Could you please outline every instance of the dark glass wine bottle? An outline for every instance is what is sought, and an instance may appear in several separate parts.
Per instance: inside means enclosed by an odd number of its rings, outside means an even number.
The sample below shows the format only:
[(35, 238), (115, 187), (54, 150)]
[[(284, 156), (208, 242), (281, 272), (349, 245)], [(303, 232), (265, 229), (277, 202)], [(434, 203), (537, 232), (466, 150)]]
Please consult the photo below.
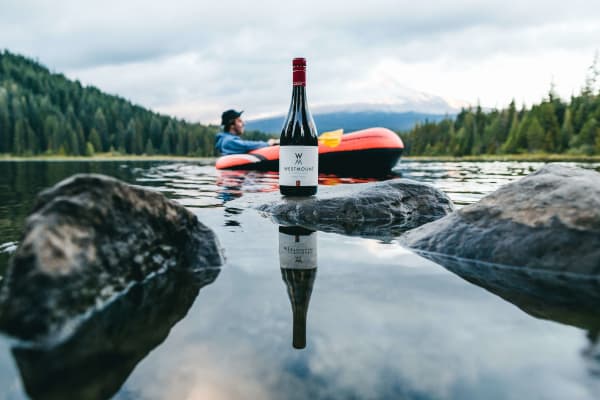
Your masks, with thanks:
[(317, 269), (317, 232), (300, 227), (289, 227), (279, 226), (279, 253), (282, 278), (286, 285), (289, 298), (292, 306), (293, 320), (293, 335), (292, 343), (294, 348), (301, 349), (306, 348), (306, 325), (308, 308)]
[(283, 126), (280, 139), (279, 176), (280, 193), (286, 196), (310, 196), (316, 194), (318, 183), (318, 145), (317, 130), (312, 117), (308, 108), (306, 92), (306, 60), (302, 58), (294, 58), (292, 62), (293, 78), (293, 87), (292, 98), (287, 118)]

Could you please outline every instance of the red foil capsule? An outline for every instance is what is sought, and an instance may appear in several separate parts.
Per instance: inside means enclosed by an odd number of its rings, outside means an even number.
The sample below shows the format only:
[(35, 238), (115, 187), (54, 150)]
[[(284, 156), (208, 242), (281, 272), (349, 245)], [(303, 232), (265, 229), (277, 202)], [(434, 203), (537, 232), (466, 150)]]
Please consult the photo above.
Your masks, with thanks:
[(306, 58), (294, 58), (292, 62), (293, 78), (293, 86), (306, 86)]

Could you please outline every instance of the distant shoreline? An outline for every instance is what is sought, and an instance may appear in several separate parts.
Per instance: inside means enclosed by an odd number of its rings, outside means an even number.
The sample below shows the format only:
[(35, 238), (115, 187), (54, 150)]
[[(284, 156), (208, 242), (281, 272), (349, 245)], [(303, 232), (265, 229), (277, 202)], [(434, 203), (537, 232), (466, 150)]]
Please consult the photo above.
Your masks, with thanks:
[(15, 156), (6, 154), (0, 154), (0, 162), (5, 161), (163, 161), (186, 162), (198, 162), (204, 164), (214, 164), (216, 157), (203, 157), (156, 155), (152, 156), (144, 155), (115, 155), (108, 153), (102, 153), (92, 156), (76, 156), (54, 155), (19, 156)]
[[(39, 155), (33, 156), (15, 156), (7, 154), (0, 154), (0, 162), (5, 161), (119, 161), (161, 161), (184, 162), (194, 162), (209, 165), (215, 163), (216, 157), (169, 156), (161, 155), (115, 155), (108, 153), (103, 153), (92, 156)], [(429, 161), (438, 162), (455, 162), (459, 161), (476, 162), (510, 161), (553, 162), (600, 162), (600, 155), (587, 156), (577, 155), (553, 154), (515, 154), (511, 155), (485, 155), (456, 157), (450, 156), (402, 156), (401, 161), (406, 161), (425, 162)]]
[(402, 160), (423, 162), (432, 161), (440, 162), (446, 161), (450, 162), (463, 161), (475, 162), (512, 161), (520, 161), (524, 162), (528, 161), (535, 162), (600, 162), (600, 155), (587, 156), (577, 155), (553, 154), (514, 154), (510, 155), (488, 155), (466, 156), (459, 157), (447, 156), (402, 156)]

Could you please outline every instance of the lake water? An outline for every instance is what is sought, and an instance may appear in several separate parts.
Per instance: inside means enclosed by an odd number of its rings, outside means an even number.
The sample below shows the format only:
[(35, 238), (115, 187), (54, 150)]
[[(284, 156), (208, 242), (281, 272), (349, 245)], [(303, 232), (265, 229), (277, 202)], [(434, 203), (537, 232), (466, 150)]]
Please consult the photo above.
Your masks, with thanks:
[[(592, 294), (568, 306), (554, 299), (554, 286), (547, 286), (548, 299), (501, 293), (473, 284), (448, 269), (399, 246), (395, 240), (379, 240), (317, 232), (306, 236), (303, 246), (312, 248), (309, 266), (304, 271), (283, 269), (287, 236), (270, 221), (251, 209), (238, 206), (243, 198), (259, 199), (263, 191), (277, 191), (277, 174), (267, 173), (217, 172), (212, 166), (189, 163), (142, 162), (0, 162), (0, 276), (4, 275), (10, 253), (14, 251), (25, 218), (37, 192), (77, 172), (102, 173), (158, 190), (186, 206), (216, 232), (227, 257), (225, 266), (197, 279), (175, 277), (132, 291), (82, 329), (77, 338), (58, 349), (36, 352), (5, 336), (0, 336), (0, 399), (53, 398), (184, 399), (592, 399), (600, 399), (600, 351), (597, 344), (600, 321), (597, 304), (600, 283), (595, 277), (536, 276), (534, 270), (516, 273), (508, 267), (495, 272), (563, 284), (558, 290)], [(541, 167), (543, 163), (511, 162), (402, 162), (395, 169), (404, 177), (430, 183), (448, 193), (458, 207), (472, 203), (501, 186)], [(292, 299), (298, 313), (307, 312), (305, 348), (293, 348)], [(354, 184), (361, 180), (323, 176), (320, 184)], [(580, 164), (584, 167), (600, 170), (600, 164)]]

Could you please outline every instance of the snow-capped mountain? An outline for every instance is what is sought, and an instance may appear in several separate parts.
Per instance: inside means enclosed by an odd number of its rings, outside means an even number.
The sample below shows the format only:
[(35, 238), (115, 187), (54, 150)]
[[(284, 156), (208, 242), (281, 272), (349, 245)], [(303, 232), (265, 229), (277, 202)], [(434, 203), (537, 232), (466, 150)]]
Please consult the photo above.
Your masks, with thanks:
[[(452, 117), (462, 109), (471, 106), (463, 101), (452, 100), (418, 91), (403, 86), (392, 80), (388, 79), (369, 86), (369, 90), (360, 84), (352, 88), (355, 93), (369, 93), (369, 96), (362, 96), (365, 100), (361, 102), (327, 105), (321, 104), (311, 105), (311, 111), (319, 132), (342, 128), (348, 132), (363, 129), (370, 127), (380, 126), (399, 131), (410, 130), (417, 122), (430, 121), (438, 121), (447, 117)], [(269, 133), (280, 133), (286, 115), (277, 115), (246, 120), (246, 129), (251, 130), (258, 130)]]

